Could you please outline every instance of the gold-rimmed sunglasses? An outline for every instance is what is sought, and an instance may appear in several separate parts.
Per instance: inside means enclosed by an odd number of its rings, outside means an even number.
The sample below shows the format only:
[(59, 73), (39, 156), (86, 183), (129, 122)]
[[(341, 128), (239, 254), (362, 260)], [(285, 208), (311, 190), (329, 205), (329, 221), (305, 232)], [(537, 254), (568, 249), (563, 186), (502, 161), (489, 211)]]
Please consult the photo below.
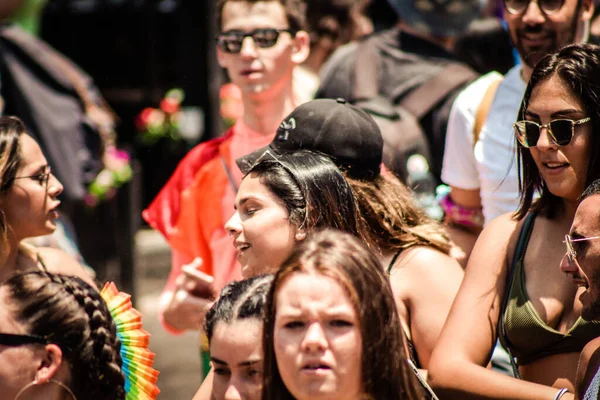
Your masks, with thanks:
[(574, 248), (573, 244), (574, 242), (587, 241), (591, 240), (600, 239), (600, 236), (583, 238), (573, 239), (571, 237), (568, 233), (565, 237), (564, 243), (565, 243), (567, 251), (567, 255), (571, 263), (575, 262), (577, 254)]

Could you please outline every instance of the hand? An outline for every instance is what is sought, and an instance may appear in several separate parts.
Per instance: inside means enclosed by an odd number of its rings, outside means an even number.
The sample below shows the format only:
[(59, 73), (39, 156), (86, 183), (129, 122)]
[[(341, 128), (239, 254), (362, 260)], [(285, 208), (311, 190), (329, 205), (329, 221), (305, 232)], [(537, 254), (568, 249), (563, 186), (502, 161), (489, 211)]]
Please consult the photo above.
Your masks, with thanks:
[(172, 296), (168, 306), (163, 312), (163, 316), (166, 323), (178, 330), (201, 330), (203, 325), (206, 314), (214, 302), (214, 297), (213, 278), (197, 269), (202, 263), (201, 259), (196, 258), (193, 262), (182, 267), (182, 274), (176, 279), (176, 289)]

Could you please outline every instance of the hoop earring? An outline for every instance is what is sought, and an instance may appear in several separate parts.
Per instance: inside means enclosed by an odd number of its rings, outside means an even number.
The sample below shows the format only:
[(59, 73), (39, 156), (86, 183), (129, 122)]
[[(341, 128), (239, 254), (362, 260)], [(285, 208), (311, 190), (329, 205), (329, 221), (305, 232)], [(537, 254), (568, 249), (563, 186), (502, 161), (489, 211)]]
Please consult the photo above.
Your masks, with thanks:
[[(73, 400), (77, 400), (77, 399), (73, 392), (68, 386), (63, 383), (53, 379), (49, 379), (49, 380), (41, 385), (49, 383), (55, 384), (59, 386), (67, 392), (69, 393)], [(24, 386), (17, 394), (14, 400), (18, 400), (23, 394), (24, 393), (31, 388), (40, 384), (36, 381), (38, 380), (33, 380), (33, 381)]]

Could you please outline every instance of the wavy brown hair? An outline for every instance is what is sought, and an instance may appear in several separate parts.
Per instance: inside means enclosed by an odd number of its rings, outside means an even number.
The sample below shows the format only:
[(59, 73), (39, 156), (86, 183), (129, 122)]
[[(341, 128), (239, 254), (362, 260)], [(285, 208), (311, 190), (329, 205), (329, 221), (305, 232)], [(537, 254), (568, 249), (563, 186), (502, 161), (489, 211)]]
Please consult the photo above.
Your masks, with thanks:
[(442, 225), (431, 218), (421, 209), (415, 205), (411, 192), (401, 183), (399, 179), (391, 174), (380, 175), (371, 180), (360, 180), (345, 176), (354, 192), (358, 203), (360, 213), (368, 228), (366, 231), (372, 241), (382, 250), (398, 251), (415, 246), (430, 246), (446, 254), (450, 252), (451, 244), (447, 234)]
[(334, 279), (346, 290), (358, 316), (362, 343), (361, 374), (362, 378), (363, 398), (392, 400), (399, 399), (414, 400), (424, 398), (414, 374), (409, 370), (407, 362), (407, 348), (388, 279), (377, 258), (355, 237), (346, 233), (332, 230), (325, 230), (315, 234), (298, 246), (276, 274), (267, 297), (263, 337), (264, 365), (263, 400), (272, 400), (293, 399), (292, 395), (286, 387), (279, 372), (274, 349), (274, 334), (277, 311), (277, 296), (282, 286), (293, 274), (304, 273), (317, 273)]
[(14, 275), (0, 285), (6, 289), (6, 305), (13, 318), (26, 327), (28, 334), (44, 337), (50, 342), (59, 346), (63, 353), (63, 359), (70, 363), (71, 377), (70, 382), (65, 382), (79, 399), (96, 400), (125, 400), (124, 377), (121, 367), (120, 342), (116, 333), (116, 326), (104, 301), (98, 292), (78, 277), (36, 271)]

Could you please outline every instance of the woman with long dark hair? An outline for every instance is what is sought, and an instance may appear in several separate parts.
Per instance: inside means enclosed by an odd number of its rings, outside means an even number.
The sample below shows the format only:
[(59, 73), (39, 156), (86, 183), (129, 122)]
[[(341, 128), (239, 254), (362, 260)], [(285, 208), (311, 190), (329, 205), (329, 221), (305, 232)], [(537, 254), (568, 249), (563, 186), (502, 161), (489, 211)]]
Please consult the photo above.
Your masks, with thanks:
[[(519, 158), (521, 202), (515, 215), (504, 215), (491, 222), (481, 235), (469, 260), (465, 277), (430, 363), (430, 376), (434, 386), (447, 398), (572, 399), (578, 359), (582, 349), (590, 340), (600, 335), (600, 323), (581, 320), (580, 291), (558, 268), (565, 251), (563, 241), (570, 228), (580, 197), (587, 185), (600, 177), (600, 99), (597, 94), (600, 83), (600, 47), (582, 44), (564, 47), (558, 53), (544, 57), (536, 66), (527, 87), (515, 127)], [(498, 337), (516, 359), (515, 372), (522, 380), (498, 374), (486, 368), (492, 347)]]

